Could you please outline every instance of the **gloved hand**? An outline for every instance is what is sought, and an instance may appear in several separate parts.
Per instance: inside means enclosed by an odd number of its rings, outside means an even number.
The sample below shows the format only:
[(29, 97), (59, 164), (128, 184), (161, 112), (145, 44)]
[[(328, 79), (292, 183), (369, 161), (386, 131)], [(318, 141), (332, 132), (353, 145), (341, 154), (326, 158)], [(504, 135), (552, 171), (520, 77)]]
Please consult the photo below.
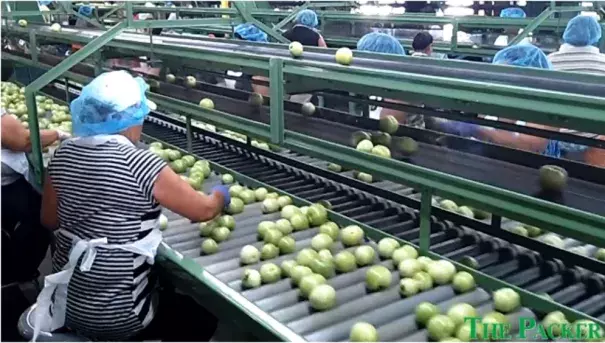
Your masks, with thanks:
[(64, 141), (64, 140), (72, 138), (72, 135), (70, 133), (63, 131), (59, 130), (55, 130), (57, 131), (58, 139), (60, 141)]
[(547, 156), (559, 158), (561, 157), (561, 149), (560, 142), (556, 140), (549, 140), (546, 148), (544, 152), (545, 155)]
[(224, 185), (217, 185), (212, 188), (211, 193), (213, 193), (217, 192), (222, 194), (224, 198), (224, 207), (228, 207), (231, 201), (231, 196), (230, 196), (228, 187)]

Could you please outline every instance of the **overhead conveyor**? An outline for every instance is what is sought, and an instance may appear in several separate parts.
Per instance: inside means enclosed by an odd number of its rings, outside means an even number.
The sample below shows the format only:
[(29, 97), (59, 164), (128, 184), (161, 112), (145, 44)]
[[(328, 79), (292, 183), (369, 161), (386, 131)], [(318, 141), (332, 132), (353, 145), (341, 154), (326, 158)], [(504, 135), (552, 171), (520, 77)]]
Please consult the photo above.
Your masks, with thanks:
[[(257, 238), (258, 222), (278, 219), (278, 214), (261, 214), (259, 202), (245, 206), (243, 213), (235, 215), (236, 226), (230, 238), (220, 244), (217, 254), (202, 255), (200, 246), (206, 238), (200, 236), (199, 226), (165, 210), (169, 220), (158, 258), (163, 276), (221, 318), (237, 318), (238, 326), (262, 340), (315, 341), (345, 341), (353, 324), (368, 320), (377, 327), (381, 340), (428, 340), (427, 331), (416, 325), (412, 310), (419, 301), (431, 301), (446, 310), (453, 303), (468, 302), (484, 314), (494, 309), (490, 291), (509, 286), (521, 294), (523, 308), (510, 314), (509, 321), (524, 317), (542, 319), (546, 313), (560, 309), (572, 320), (585, 318), (605, 325), (603, 298), (605, 264), (591, 257), (595, 250), (605, 245), (605, 219), (601, 210), (603, 181), (598, 168), (562, 160), (571, 177), (560, 204), (536, 198), (536, 169), (543, 163), (559, 163), (544, 156), (513, 151), (436, 132), (400, 126), (394, 137), (416, 137), (421, 148), (412, 158), (401, 158), (395, 149), (391, 160), (349, 149), (352, 131), (378, 131), (378, 121), (319, 106), (314, 116), (302, 117), (300, 105), (285, 99), (286, 93), (342, 91), (404, 100), (412, 94), (427, 111), (457, 112), (462, 118), (480, 113), (549, 124), (600, 133), (605, 133), (603, 86), (596, 77), (453, 61), (434, 61), (356, 53), (352, 66), (341, 66), (333, 61), (333, 50), (307, 50), (301, 59), (292, 59), (285, 47), (177, 37), (153, 37), (152, 46), (148, 36), (122, 32), (127, 23), (110, 32), (64, 28), (60, 33), (36, 26), (3, 30), (4, 37), (26, 39), (33, 45), (76, 42), (91, 43), (68, 59), (27, 51), (3, 50), (2, 60), (52, 71), (25, 88), (26, 97), (33, 97), (38, 90), (55, 98), (74, 99), (80, 86), (108, 67), (100, 63), (104, 57), (146, 56), (176, 74), (176, 83), (165, 82), (164, 75), (144, 75), (152, 87), (147, 95), (159, 106), (147, 119), (144, 126), (145, 143), (160, 141), (164, 146), (209, 161), (214, 172), (204, 183), (204, 191), (219, 182), (219, 174), (231, 173), (239, 183), (250, 188), (262, 187), (290, 196), (299, 207), (324, 200), (331, 219), (341, 226), (360, 225), (372, 247), (383, 237), (393, 237), (416, 246), (422, 255), (454, 261), (456, 268), (472, 273), (480, 288), (458, 296), (448, 285), (402, 298), (397, 282), (383, 292), (369, 292), (364, 285), (366, 266), (328, 279), (337, 292), (337, 306), (325, 312), (313, 310), (288, 278), (251, 290), (242, 289), (239, 253), (244, 244), (263, 245)], [(250, 93), (198, 81), (194, 88), (182, 84), (188, 73), (218, 72), (237, 69), (252, 75), (269, 76), (270, 95), (259, 108), (248, 101)], [(563, 247), (551, 246), (539, 240), (522, 237), (509, 230), (520, 223), (535, 225), (566, 237)], [(196, 126), (196, 121), (214, 125), (219, 129), (236, 131), (282, 148), (269, 152)], [(448, 199), (492, 213), (491, 219), (471, 219), (436, 206), (433, 199)], [(294, 232), (297, 251), (249, 266), (258, 270), (262, 264), (296, 258), (296, 253), (309, 245), (318, 228)], [(329, 161), (375, 175), (375, 182), (368, 183), (353, 179), (350, 171), (336, 173), (325, 169)], [(390, 259), (374, 261), (388, 268), (398, 283), (399, 275)], [(212, 98), (215, 109), (202, 109), (198, 104), (201, 98)], [(37, 132), (36, 108), (28, 108), (32, 131)], [(586, 248), (587, 256), (574, 253), (576, 247)], [(464, 150), (483, 149), (490, 155)], [(336, 243), (333, 254), (345, 248)], [(542, 298), (546, 292), (553, 301)]]

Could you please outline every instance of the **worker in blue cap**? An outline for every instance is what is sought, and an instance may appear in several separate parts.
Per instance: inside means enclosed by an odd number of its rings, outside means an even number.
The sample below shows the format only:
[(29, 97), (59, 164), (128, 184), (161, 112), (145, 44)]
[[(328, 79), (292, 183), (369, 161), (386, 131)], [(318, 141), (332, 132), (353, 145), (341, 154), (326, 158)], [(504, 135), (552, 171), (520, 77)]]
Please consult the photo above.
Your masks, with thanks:
[(319, 23), (317, 15), (313, 10), (306, 9), (299, 12), (296, 17), (294, 26), (283, 34), (285, 38), (291, 41), (296, 41), (305, 46), (327, 47), (323, 36), (318, 32), (317, 27)]
[(563, 35), (563, 43), (558, 51), (551, 53), (548, 57), (552, 64), (555, 70), (579, 72), (605, 76), (605, 54), (601, 53), (598, 47), (596, 46), (602, 37), (602, 30), (601, 26), (595, 17), (583, 15), (579, 15), (569, 21)]
[(42, 199), (41, 221), (46, 228), (55, 232), (57, 247), (53, 257), (53, 270), (59, 272), (46, 277), (43, 290), (38, 297), (34, 316), (35, 320), (34, 339), (43, 331), (52, 331), (66, 327), (93, 341), (141, 341), (153, 339), (136, 339), (139, 335), (144, 336), (146, 329), (168, 328), (175, 313), (194, 311), (189, 318), (179, 318), (179, 327), (166, 334), (175, 336), (166, 340), (181, 341), (178, 330), (195, 331), (198, 340), (210, 339), (217, 320), (197, 306), (187, 297), (179, 298), (173, 291), (158, 289), (156, 275), (151, 271), (157, 250), (162, 241), (162, 208), (168, 209), (194, 222), (204, 222), (215, 218), (231, 202), (228, 190), (224, 185), (215, 186), (209, 195), (197, 191), (185, 181), (155, 152), (138, 148), (144, 120), (155, 105), (146, 98), (147, 85), (142, 78), (133, 78), (127, 71), (112, 71), (100, 75), (83, 88), (81, 94), (70, 105), (75, 138), (64, 141), (55, 152), (47, 168)]
[(520, 8), (516, 7), (509, 7), (511, 8), (506, 8), (501, 11), (500, 13), (500, 17), (503, 18), (526, 18), (526, 14), (524, 10)]
[[(524, 10), (520, 8), (516, 7), (504, 8), (500, 13), (500, 18), (519, 19), (526, 18), (526, 14)], [(513, 37), (522, 32), (522, 29), (519, 30), (515, 29), (504, 29), (504, 35), (499, 36), (494, 43), (494, 45), (499, 46), (507, 46), (509, 41), (509, 37)], [(521, 41), (527, 43), (531, 43), (530, 39), (526, 37)]]
[[(227, 75), (226, 82), (233, 81), (233, 79), (229, 79), (229, 76), (236, 77), (236, 84), (233, 86), (239, 89), (243, 89), (249, 91), (251, 90), (264, 96), (269, 96), (269, 87), (259, 84), (254, 84), (251, 80), (255, 80), (268, 83), (269, 79), (263, 76), (254, 76), (246, 75), (240, 72), (227, 71)], [(239, 39), (255, 42), (267, 42), (268, 40), (267, 34), (254, 25), (249, 23), (246, 23), (235, 26), (234, 30), (234, 36)]]
[[(392, 36), (384, 33), (376, 32), (365, 34), (357, 43), (357, 50), (362, 51), (398, 55), (406, 55), (406, 53), (399, 41)], [(394, 116), (400, 124), (410, 126), (421, 128), (425, 126), (424, 119), (422, 115), (407, 113), (402, 111), (389, 108), (376, 107), (375, 109), (371, 107), (370, 118), (377, 119), (389, 116)], [(408, 104), (405, 101), (392, 99), (385, 99), (385, 101), (402, 104)]]
[[(535, 152), (542, 153), (548, 156), (578, 160), (597, 165), (605, 166), (605, 150), (593, 148), (578, 144), (539, 137), (486, 127), (480, 127), (476, 125), (466, 124), (473, 126), (468, 128), (478, 138), (498, 144)], [(527, 67), (552, 70), (554, 68), (544, 53), (538, 48), (530, 44), (519, 44), (504, 49), (500, 51), (494, 56), (493, 64)], [(575, 131), (538, 124), (521, 121), (515, 121), (517, 125), (528, 126), (541, 129), (571, 133), (597, 138), (599, 135), (593, 134), (579, 133)], [(498, 118), (486, 116), (486, 119), (498, 120)], [(600, 160), (592, 156), (600, 156)], [(504, 120), (510, 122), (514, 122), (511, 120)]]

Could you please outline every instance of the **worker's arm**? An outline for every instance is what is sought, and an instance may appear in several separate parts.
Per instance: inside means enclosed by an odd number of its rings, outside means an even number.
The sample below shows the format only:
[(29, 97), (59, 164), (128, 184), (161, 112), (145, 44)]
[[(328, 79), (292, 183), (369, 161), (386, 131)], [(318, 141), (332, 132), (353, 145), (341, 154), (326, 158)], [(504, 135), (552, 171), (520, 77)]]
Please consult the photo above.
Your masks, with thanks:
[(58, 212), (58, 204), (57, 195), (53, 186), (52, 180), (49, 175), (47, 175), (44, 183), (42, 196), (41, 213), (41, 224), (45, 227), (49, 229), (53, 230), (57, 229), (59, 224), (57, 210)]
[(176, 173), (166, 165), (159, 173), (153, 187), (153, 195), (158, 202), (164, 207), (191, 220), (193, 222), (204, 222), (212, 219), (218, 215), (223, 209), (225, 201), (224, 195), (220, 192), (216, 191), (210, 196), (202, 194), (196, 191)]
[[(589, 147), (586, 151), (584, 155), (584, 159), (586, 163), (591, 165), (600, 167), (605, 168), (605, 149), (602, 149), (593, 147)], [(603, 135), (596, 137), (597, 139), (605, 141), (605, 136)]]
[[(255, 92), (267, 97), (269, 96), (270, 88), (264, 85), (260, 85), (252, 83), (252, 87), (254, 91)], [(269, 79), (263, 76), (253, 76), (252, 79), (255, 80), (261, 81), (265, 81), (269, 82)]]
[[(23, 126), (20, 121), (8, 115), (3, 115), (1, 121), (1, 147), (17, 152), (30, 152), (32, 147), (31, 146), (30, 131)], [(59, 139), (59, 133), (55, 130), (40, 130), (40, 138), (42, 147), (47, 147)]]
[[(399, 110), (388, 108), (383, 108), (381, 112), (380, 113), (381, 118), (388, 116), (392, 116), (395, 117), (400, 124), (404, 124), (408, 122), (408, 113)], [(408, 105), (410, 104), (403, 101), (394, 99), (385, 99), (386, 102), (390, 102), (400, 104)]]
[(322, 35), (319, 35), (318, 43), (318, 47), (327, 48), (327, 45)]
[[(500, 145), (523, 150), (542, 153), (545, 150), (548, 143), (548, 139), (540, 137), (503, 130), (484, 127), (480, 127), (477, 138), (491, 142)], [(548, 129), (549, 127), (541, 125), (528, 123), (527, 126), (543, 129)]]

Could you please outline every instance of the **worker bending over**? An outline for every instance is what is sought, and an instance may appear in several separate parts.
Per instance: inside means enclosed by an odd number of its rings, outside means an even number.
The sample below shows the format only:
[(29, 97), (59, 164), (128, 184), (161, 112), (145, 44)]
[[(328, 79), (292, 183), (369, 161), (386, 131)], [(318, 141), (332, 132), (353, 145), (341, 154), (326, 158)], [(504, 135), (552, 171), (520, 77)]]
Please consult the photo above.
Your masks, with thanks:
[(605, 76), (605, 54), (601, 53), (596, 45), (600, 40), (602, 36), (602, 29), (595, 17), (579, 15), (569, 21), (563, 35), (563, 42), (558, 51), (551, 53), (548, 57), (555, 70), (579, 72)]
[[(389, 35), (383, 33), (373, 32), (365, 35), (358, 41), (356, 50), (380, 53), (400, 55), (404, 55), (406, 54), (404, 49), (397, 39)], [(407, 113), (397, 110), (386, 108), (378, 107), (370, 113), (371, 117), (377, 119), (391, 115), (395, 117), (399, 122), (401, 124), (416, 127), (424, 127), (424, 117), (421, 115)], [(404, 101), (392, 99), (385, 99), (385, 101), (396, 103), (407, 104)]]
[[(183, 315), (167, 325), (166, 321), (176, 316), (168, 310), (177, 306), (185, 308), (192, 305), (191, 301), (176, 303), (173, 296), (169, 299), (157, 294), (157, 277), (151, 269), (157, 249), (163, 238), (158, 225), (162, 206), (195, 222), (207, 221), (217, 216), (230, 200), (226, 186), (215, 186), (210, 196), (197, 192), (152, 151), (138, 149), (135, 145), (140, 139), (144, 118), (154, 106), (144, 95), (148, 87), (141, 78), (134, 78), (124, 71), (103, 73), (82, 89), (81, 95), (70, 104), (75, 138), (66, 141), (57, 149), (49, 164), (43, 191), (41, 219), (44, 226), (56, 231), (57, 246), (53, 259), (53, 274), (45, 278), (45, 287), (38, 297), (35, 315), (35, 336), (40, 330), (53, 331), (64, 326), (85, 337), (95, 340), (124, 340), (146, 336), (144, 329), (148, 326), (152, 331), (156, 326), (182, 324), (177, 327), (162, 327), (165, 331), (177, 334), (183, 330), (197, 330), (199, 340), (209, 339), (215, 327), (215, 319), (208, 314)], [(155, 317), (159, 323), (150, 326)]]
[[(519, 19), (526, 18), (526, 13), (520, 8), (516, 7), (504, 8), (500, 13), (500, 17), (503, 18)], [(504, 32), (505, 34), (498, 37), (494, 43), (495, 46), (507, 46), (509, 41), (509, 36), (515, 36), (519, 34), (524, 31), (521, 29), (518, 30), (514, 29), (506, 29)], [(520, 42), (525, 43), (531, 43), (530, 38), (526, 37)]]
[(311, 10), (307, 9), (298, 13), (295, 19), (295, 25), (283, 34), (284, 37), (293, 42), (296, 41), (305, 46), (327, 47), (323, 37), (316, 29), (319, 24), (317, 14)]
[[(253, 76), (245, 75), (241, 72), (227, 71), (227, 76), (235, 77), (240, 79), (232, 79), (226, 78), (225, 80), (227, 87), (232, 88), (242, 89), (246, 91), (252, 91), (267, 97), (269, 96), (269, 87), (264, 85), (254, 84), (251, 80), (264, 81), (268, 82), (270, 80), (263, 76)], [(247, 23), (245, 24), (241, 24), (235, 27), (234, 32), (235, 37), (241, 40), (256, 42), (268, 42), (268, 37), (266, 33), (262, 31), (256, 26), (252, 24)]]

